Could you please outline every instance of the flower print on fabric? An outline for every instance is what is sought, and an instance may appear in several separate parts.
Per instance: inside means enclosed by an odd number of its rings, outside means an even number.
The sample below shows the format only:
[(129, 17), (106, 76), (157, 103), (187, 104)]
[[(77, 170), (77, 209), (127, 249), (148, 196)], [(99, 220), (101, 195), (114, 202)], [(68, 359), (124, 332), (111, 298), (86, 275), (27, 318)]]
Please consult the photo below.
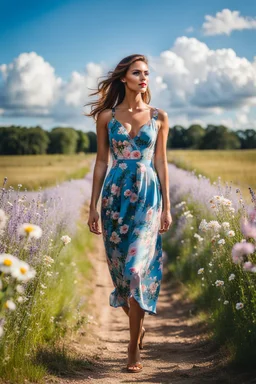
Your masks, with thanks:
[(113, 109), (113, 117), (108, 126), (110, 149), (113, 161), (112, 166), (103, 184), (101, 204), (101, 210), (102, 230), (108, 266), (115, 289), (110, 294), (109, 302), (112, 307), (129, 306), (128, 298), (133, 296), (142, 308), (151, 315), (156, 315), (156, 306), (161, 284), (163, 268), (162, 245), (162, 238), (159, 232), (162, 207), (162, 196), (160, 183), (153, 163), (158, 130), (156, 122), (159, 111), (155, 108), (149, 124), (143, 125), (137, 135), (132, 139), (122, 124), (115, 119), (115, 109)]

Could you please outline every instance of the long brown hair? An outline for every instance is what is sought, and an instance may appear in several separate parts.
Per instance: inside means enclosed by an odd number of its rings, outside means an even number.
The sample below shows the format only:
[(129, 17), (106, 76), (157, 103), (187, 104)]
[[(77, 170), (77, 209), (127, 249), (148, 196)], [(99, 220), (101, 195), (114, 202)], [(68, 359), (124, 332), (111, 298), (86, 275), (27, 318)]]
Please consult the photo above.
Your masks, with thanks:
[[(108, 108), (112, 108), (122, 102), (125, 96), (125, 85), (120, 79), (125, 76), (131, 64), (139, 60), (144, 62), (148, 65), (148, 60), (146, 56), (138, 54), (134, 54), (126, 57), (121, 60), (117, 65), (114, 71), (108, 71), (107, 79), (103, 80), (99, 82), (97, 91), (88, 96), (99, 95), (99, 99), (95, 101), (89, 102), (83, 106), (91, 105), (91, 112), (83, 115), (87, 116), (92, 117), (96, 120), (99, 113)], [(147, 87), (146, 93), (142, 93), (142, 99), (145, 103), (149, 104), (151, 98), (151, 94), (149, 88)]]

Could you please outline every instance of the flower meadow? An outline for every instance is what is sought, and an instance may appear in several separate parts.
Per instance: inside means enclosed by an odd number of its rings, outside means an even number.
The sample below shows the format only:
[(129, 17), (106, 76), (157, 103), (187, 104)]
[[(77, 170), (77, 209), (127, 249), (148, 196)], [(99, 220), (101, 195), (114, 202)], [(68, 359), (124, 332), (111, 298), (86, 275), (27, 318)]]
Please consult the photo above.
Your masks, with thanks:
[(85, 225), (81, 218), (81, 209), (85, 201), (89, 197), (91, 173), (83, 180), (72, 180), (54, 188), (32, 192), (23, 191), (20, 183), (16, 191), (12, 186), (7, 187), (7, 178), (5, 178), (0, 193), (0, 377), (14, 383), (24, 382), (25, 378), (35, 382), (43, 377), (48, 371), (39, 357), (44, 349), (53, 348), (69, 332), (77, 331), (86, 320), (81, 314), (81, 307), (86, 306), (86, 296), (81, 293), (79, 286), (79, 276), (83, 278), (88, 276), (91, 266), (85, 255), (86, 250), (90, 249), (90, 239), (84, 229)]
[(230, 360), (246, 365), (253, 365), (256, 354), (255, 346), (256, 338), (256, 198), (253, 190), (248, 188), (251, 198), (251, 205), (246, 205), (239, 189), (227, 184), (222, 184), (220, 177), (217, 182), (211, 183), (209, 179), (191, 172), (180, 169), (169, 163), (170, 183), (170, 193), (172, 205), (172, 214), (174, 223), (165, 239), (166, 250), (170, 261), (169, 270), (189, 288), (185, 292), (194, 300), (198, 312), (203, 311), (205, 320), (209, 323), (213, 338), (228, 354)]

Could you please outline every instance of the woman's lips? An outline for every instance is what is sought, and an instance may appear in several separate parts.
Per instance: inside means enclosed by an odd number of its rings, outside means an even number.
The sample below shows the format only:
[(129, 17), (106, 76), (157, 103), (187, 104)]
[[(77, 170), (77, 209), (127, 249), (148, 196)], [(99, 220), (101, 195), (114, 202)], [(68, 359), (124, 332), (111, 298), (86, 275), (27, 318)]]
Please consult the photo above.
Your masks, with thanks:
[(141, 85), (139, 86), (146, 87), (146, 84), (144, 83), (142, 83), (138, 85)]

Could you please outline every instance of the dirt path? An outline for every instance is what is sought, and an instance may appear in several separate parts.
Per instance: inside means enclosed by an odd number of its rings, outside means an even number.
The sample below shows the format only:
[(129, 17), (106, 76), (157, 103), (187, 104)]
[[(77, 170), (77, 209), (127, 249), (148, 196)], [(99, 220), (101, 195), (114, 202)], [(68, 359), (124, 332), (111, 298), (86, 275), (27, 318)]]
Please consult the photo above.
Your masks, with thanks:
[(143, 371), (139, 373), (126, 373), (125, 369), (127, 358), (127, 348), (129, 337), (128, 318), (121, 308), (111, 308), (108, 303), (109, 295), (113, 288), (105, 257), (102, 239), (97, 237), (95, 243), (95, 250), (92, 255), (95, 267), (94, 280), (89, 284), (95, 290), (90, 300), (92, 320), (90, 324), (85, 327), (86, 332), (82, 332), (76, 341), (73, 341), (70, 347), (92, 363), (90, 368), (79, 370), (68, 377), (59, 379), (55, 378), (54, 383), (96, 383), (108, 384), (133, 383), (155, 383), (159, 384), (166, 383), (174, 384), (207, 383), (254, 383), (248, 377), (226, 370), (220, 357), (220, 353), (215, 351), (211, 343), (207, 340), (206, 327), (195, 323), (190, 315), (193, 305), (187, 301), (181, 300), (177, 287), (171, 287), (164, 277), (162, 284), (157, 308), (158, 316), (145, 315), (144, 325), (146, 329), (145, 342), (141, 355), (144, 366)]

